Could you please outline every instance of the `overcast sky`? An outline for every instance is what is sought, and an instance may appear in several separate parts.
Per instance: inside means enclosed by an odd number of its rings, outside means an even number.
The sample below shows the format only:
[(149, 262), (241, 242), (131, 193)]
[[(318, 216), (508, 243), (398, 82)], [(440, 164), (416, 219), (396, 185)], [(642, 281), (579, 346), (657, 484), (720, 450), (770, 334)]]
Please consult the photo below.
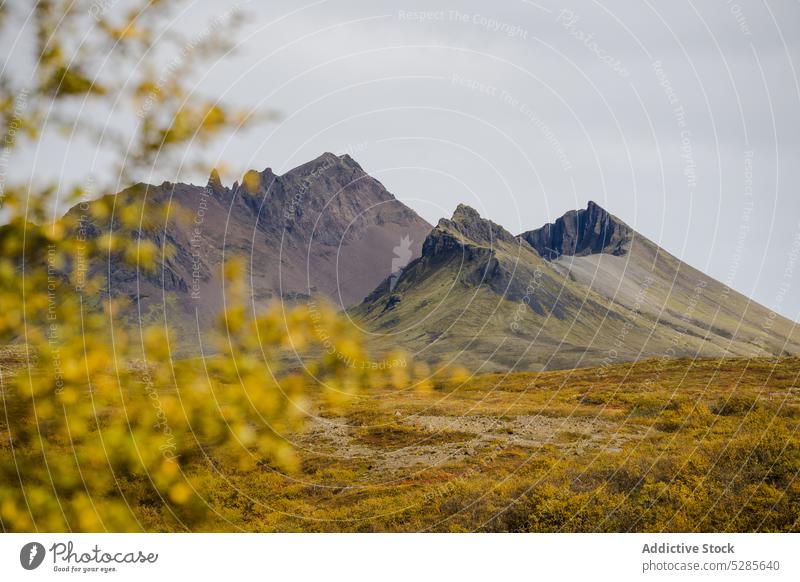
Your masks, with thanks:
[[(204, 0), (186, 4), (187, 10), (173, 15), (184, 33), (202, 32), (208, 20), (237, 6), (249, 12), (247, 25), (237, 31), (237, 54), (210, 67), (197, 82), (197, 91), (232, 102), (279, 110), (284, 119), (219, 141), (207, 154), (211, 163), (224, 162), (229, 166), (228, 182), (248, 168), (285, 171), (326, 151), (349, 153), (402, 200), (433, 224), (462, 201), (517, 234), (594, 200), (680, 258), (791, 319), (800, 320), (800, 194), (800, 95), (797, 73), (800, 68), (800, 2), (715, 1), (701, 2), (478, 1), (413, 3), (366, 0), (235, 2)], [(103, 175), (105, 158), (88, 145), (53, 141), (35, 158), (28, 154), (14, 162), (17, 173), (54, 171), (52, 159), (63, 181)], [(150, 176), (151, 181), (174, 180), (175, 174)], [(205, 177), (179, 176), (198, 184)]]

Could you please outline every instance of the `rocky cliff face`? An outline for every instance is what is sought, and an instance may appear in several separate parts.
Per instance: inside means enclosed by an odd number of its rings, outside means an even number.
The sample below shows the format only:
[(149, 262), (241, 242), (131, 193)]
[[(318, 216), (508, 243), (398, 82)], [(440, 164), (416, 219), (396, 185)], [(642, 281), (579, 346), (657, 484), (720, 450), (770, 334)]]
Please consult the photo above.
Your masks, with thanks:
[(576, 256), (603, 253), (614, 255), (624, 255), (634, 233), (631, 228), (595, 203), (590, 201), (586, 209), (568, 212), (553, 223), (545, 225), (538, 229), (524, 233), (520, 236), (529, 243), (544, 258), (551, 260), (563, 255)]
[[(426, 239), (423, 245), (421, 262), (429, 264), (438, 261), (454, 260), (460, 264), (460, 275), (467, 285), (479, 286), (486, 285), (495, 292), (514, 300), (524, 296), (523, 275), (521, 271), (527, 271), (530, 265), (517, 262), (512, 258), (519, 255), (520, 246), (526, 244), (499, 225), (480, 216), (476, 210), (461, 203), (456, 209), (451, 219), (441, 219), (435, 228)], [(536, 297), (532, 303), (538, 307), (541, 297)], [(515, 277), (513, 272), (520, 268), (520, 273)]]
[(484, 246), (491, 247), (503, 242), (512, 244), (516, 244), (515, 237), (501, 226), (487, 219), (482, 218), (476, 210), (464, 204), (459, 204), (450, 220), (441, 218), (437, 226), (437, 230), (458, 233), (463, 240)]

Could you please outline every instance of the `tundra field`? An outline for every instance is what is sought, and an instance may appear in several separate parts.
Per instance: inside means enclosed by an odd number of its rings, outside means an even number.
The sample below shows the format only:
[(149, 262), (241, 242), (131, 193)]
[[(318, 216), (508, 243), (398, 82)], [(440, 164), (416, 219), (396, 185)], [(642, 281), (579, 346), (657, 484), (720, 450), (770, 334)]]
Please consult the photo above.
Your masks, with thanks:
[[(800, 386), (800, 358), (774, 359), (650, 360), (607, 367), (548, 372), (487, 375), (436, 382), (426, 391), (375, 386), (334, 409), (310, 399), (311, 414), (302, 430), (287, 437), (298, 452), (297, 469), (285, 471), (265, 460), (254, 470), (239, 470), (240, 460), (228, 451), (217, 454), (211, 446), (185, 467), (194, 494), (210, 513), (199, 529), (217, 531), (389, 532), (406, 531), (561, 532), (751, 532), (800, 531)], [(147, 531), (183, 531), (186, 527), (177, 506), (152, 491), (147, 475), (134, 472), (116, 479), (121, 495), (136, 501), (129, 506), (140, 528)], [(0, 453), (3, 464), (14, 462), (8, 438), (3, 438)], [(21, 364), (7, 351), (3, 371), (9, 375)], [(3, 394), (6, 410), (12, 409), (14, 394)], [(67, 446), (59, 451), (47, 448), (47, 454), (71, 455)]]

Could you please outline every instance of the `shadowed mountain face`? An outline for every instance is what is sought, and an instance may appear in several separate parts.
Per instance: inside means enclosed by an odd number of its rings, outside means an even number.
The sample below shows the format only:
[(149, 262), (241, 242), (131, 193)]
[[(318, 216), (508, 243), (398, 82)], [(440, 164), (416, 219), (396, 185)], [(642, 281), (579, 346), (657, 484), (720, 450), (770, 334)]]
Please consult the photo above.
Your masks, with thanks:
[[(135, 208), (152, 223), (141, 229), (141, 236), (153, 240), (163, 253), (156, 272), (149, 274), (115, 261), (91, 267), (109, 274), (111, 295), (131, 297), (144, 319), (163, 321), (171, 328), (192, 333), (207, 326), (223, 306), (222, 265), (232, 257), (242, 257), (247, 265), (251, 294), (258, 307), (274, 299), (299, 300), (314, 295), (323, 295), (342, 308), (358, 302), (398, 267), (398, 255), (405, 258), (401, 266), (420, 254), (422, 243), (431, 226), (390, 194), (381, 183), (367, 175), (351, 157), (327, 153), (278, 177), (270, 168), (262, 172), (249, 172), (242, 183), (225, 188), (214, 171), (206, 187), (166, 183), (159, 186), (138, 185), (117, 195)], [(119, 220), (102, 222), (84, 216), (81, 225), (86, 236), (98, 236), (103, 232), (119, 228)], [(152, 220), (167, 206), (169, 219)], [(80, 218), (81, 209), (77, 207), (69, 211)]]
[(800, 336), (792, 324), (673, 257), (592, 202), (587, 209), (569, 213), (552, 224), (516, 237), (462, 205), (449, 220), (442, 219), (424, 242), (422, 256), (407, 267), (390, 290), (385, 282), (351, 312), (355, 320), (375, 335), (376, 347), (405, 346), (423, 360), (457, 361), (473, 369), (490, 370), (560, 368), (606, 364), (649, 357), (709, 357), (788, 354), (800, 352)]
[(607, 212), (595, 203), (590, 201), (587, 208), (567, 213), (552, 224), (548, 224), (539, 229), (524, 233), (520, 236), (533, 247), (544, 258), (553, 259), (562, 255), (581, 256), (603, 253), (618, 255), (624, 254), (626, 246), (634, 235), (634, 231), (618, 219)]

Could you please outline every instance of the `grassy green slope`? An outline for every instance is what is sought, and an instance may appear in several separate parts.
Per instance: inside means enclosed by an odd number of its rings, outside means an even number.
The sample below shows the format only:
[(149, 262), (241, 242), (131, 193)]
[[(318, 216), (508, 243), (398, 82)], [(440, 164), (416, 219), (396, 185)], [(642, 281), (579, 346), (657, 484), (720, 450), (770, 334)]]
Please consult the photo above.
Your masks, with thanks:
[[(437, 362), (457, 361), (479, 370), (562, 368), (598, 364), (607, 359), (636, 359), (643, 344), (647, 343), (646, 355), (656, 355), (671, 344), (670, 330), (644, 317), (634, 317), (623, 306), (612, 303), (560, 273), (529, 246), (496, 225), (482, 219), (471, 209), (460, 207), (452, 220), (442, 220), (425, 243), (422, 256), (405, 270), (394, 288), (390, 289), (388, 281), (350, 313), (355, 321), (372, 334), (371, 344), (380, 352), (399, 345), (412, 351), (416, 357)], [(698, 348), (697, 338), (687, 336), (681, 339), (681, 354), (691, 353)], [(624, 344), (616, 347), (613, 338), (625, 338)]]
[(377, 354), (402, 346), (418, 358), (438, 363), (457, 361), (474, 370), (541, 370), (604, 365), (650, 357), (709, 357), (783, 355), (800, 351), (793, 325), (685, 264), (635, 233), (625, 255), (593, 254), (578, 257), (565, 256), (547, 262), (530, 245), (487, 220), (468, 207), (460, 206), (451, 220), (442, 220), (426, 239), (422, 256), (405, 269), (393, 287), (388, 279), (360, 305), (349, 311), (355, 322), (372, 335), (370, 342)]

